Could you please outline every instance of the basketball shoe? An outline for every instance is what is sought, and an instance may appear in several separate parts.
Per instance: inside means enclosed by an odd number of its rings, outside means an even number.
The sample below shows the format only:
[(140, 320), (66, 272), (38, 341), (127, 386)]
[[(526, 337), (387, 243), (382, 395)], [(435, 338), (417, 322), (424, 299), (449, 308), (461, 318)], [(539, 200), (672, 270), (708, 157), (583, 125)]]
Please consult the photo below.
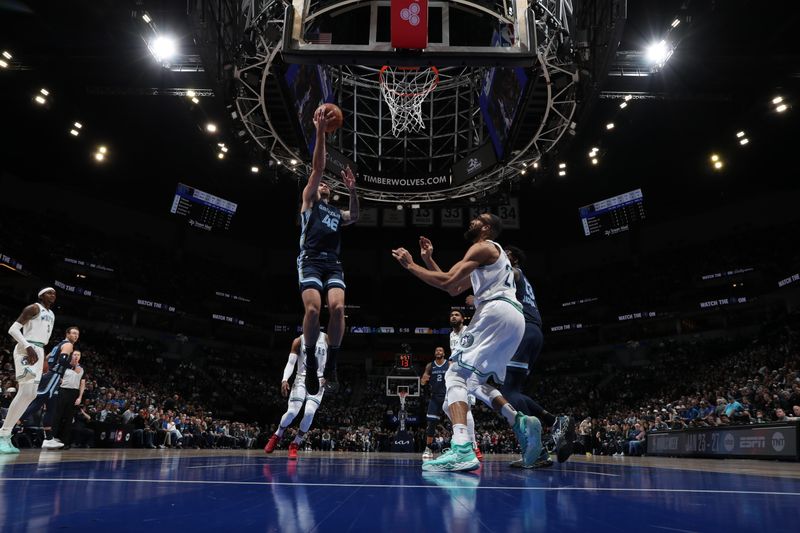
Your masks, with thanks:
[(475, 454), (475, 455), (479, 462), (483, 462), (484, 458), (482, 453), (479, 447), (474, 445), (473, 450)]
[(297, 460), (298, 458), (298, 448), (299, 448), (298, 444), (297, 444), (293, 442), (289, 445), (288, 452), (288, 459), (291, 460)]
[(20, 450), (14, 446), (11, 440), (11, 436), (0, 436), (0, 454), (16, 454), (20, 453)]
[(541, 423), (537, 417), (533, 416), (527, 416), (519, 412), (517, 412), (513, 430), (522, 449), (522, 460), (525, 465), (533, 465), (539, 457), (542, 451), (541, 430)]
[(573, 452), (574, 442), (577, 436), (575, 430), (575, 423), (571, 416), (558, 416), (552, 431), (558, 462), (562, 463), (567, 461)]
[(269, 454), (273, 452), (275, 448), (281, 439), (278, 435), (273, 434), (270, 438), (264, 449), (265, 453)]
[(427, 445), (422, 455), (422, 459), (423, 461), (427, 461), (433, 459), (433, 452)]
[(525, 464), (522, 459), (517, 460), (510, 463), (510, 466), (514, 468), (531, 469), (536, 469), (545, 468), (553, 466), (553, 462), (550, 458), (548, 451), (543, 447), (541, 452), (537, 460), (531, 465)]
[(423, 463), (422, 467), (423, 471), (443, 472), (464, 471), (476, 470), (480, 467), (480, 463), (476, 457), (472, 447), (472, 443), (468, 442), (461, 445), (451, 444), (451, 448), (447, 450), (437, 458)]

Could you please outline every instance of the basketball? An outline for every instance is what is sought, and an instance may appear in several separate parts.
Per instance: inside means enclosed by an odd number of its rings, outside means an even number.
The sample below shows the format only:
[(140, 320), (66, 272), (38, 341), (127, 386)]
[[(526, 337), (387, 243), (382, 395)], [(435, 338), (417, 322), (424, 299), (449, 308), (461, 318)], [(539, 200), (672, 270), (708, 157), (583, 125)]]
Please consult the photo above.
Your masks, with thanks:
[(326, 115), (333, 114), (333, 118), (328, 121), (326, 129), (326, 133), (331, 133), (342, 126), (343, 122), (343, 114), (341, 109), (337, 105), (330, 103), (323, 103), (320, 107), (326, 109)]

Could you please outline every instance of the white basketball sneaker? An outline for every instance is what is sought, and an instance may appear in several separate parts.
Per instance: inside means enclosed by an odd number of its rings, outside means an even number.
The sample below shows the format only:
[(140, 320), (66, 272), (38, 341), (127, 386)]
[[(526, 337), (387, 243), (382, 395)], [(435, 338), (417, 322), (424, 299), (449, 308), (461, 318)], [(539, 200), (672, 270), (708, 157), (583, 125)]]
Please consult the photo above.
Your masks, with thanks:
[(427, 461), (433, 459), (433, 453), (430, 447), (426, 447), (423, 453), (422, 458), (423, 461)]
[(56, 449), (60, 448), (64, 446), (64, 444), (56, 439), (53, 438), (42, 441), (42, 449)]

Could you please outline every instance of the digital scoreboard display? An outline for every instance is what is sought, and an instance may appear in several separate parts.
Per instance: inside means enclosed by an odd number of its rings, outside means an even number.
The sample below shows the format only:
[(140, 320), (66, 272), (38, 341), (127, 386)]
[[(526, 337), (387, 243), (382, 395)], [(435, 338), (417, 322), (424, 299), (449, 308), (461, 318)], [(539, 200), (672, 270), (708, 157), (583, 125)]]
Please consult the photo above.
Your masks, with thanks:
[(237, 204), (187, 185), (178, 183), (170, 212), (177, 215), (186, 217), (190, 226), (209, 231), (213, 229), (229, 229), (231, 221), (237, 209)]
[(589, 205), (579, 208), (580, 216), (584, 234), (588, 236), (599, 233), (608, 236), (629, 230), (631, 225), (645, 219), (645, 212), (643, 204), (643, 196), (640, 188), (632, 191), (593, 203)]

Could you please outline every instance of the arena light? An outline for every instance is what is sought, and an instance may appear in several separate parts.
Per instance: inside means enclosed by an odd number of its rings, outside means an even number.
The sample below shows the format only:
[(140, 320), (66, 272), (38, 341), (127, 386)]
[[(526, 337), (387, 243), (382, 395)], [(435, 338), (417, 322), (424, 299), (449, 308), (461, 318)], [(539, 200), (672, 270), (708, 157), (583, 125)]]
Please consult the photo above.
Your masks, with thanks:
[(192, 97), (191, 100), (194, 104), (198, 104), (199, 103), (199, 99), (195, 97)]
[(228, 152), (228, 148), (226, 146), (222, 146), (221, 149), (221, 150), (223, 153), (227, 153)]
[(723, 168), (723, 162), (721, 161), (716, 161), (713, 166), (717, 170), (719, 170)]
[(43, 87), (40, 91), (41, 95), (46, 96), (48, 96), (50, 94), (48, 90), (44, 88)]
[(535, 161), (532, 165), (532, 166), (534, 169), (538, 169), (539, 168), (539, 164), (538, 161)]
[(177, 45), (175, 39), (167, 36), (159, 36), (150, 42), (149, 47), (148, 47), (157, 61), (162, 62), (168, 61), (177, 54)]
[(2, 54), (2, 55), (6, 60), (10, 60), (12, 59), (12, 55), (7, 51), (3, 51)]
[(524, 168), (522, 169), (521, 169), (520, 173), (521, 175), (525, 175), (526, 173), (526, 169)]
[(78, 130), (73, 128), (68, 132), (72, 135), (76, 137), (79, 135), (79, 131)]
[(38, 104), (43, 105), (46, 103), (46, 99), (40, 95), (37, 95), (34, 99)]
[(598, 159), (596, 158), (592, 158), (591, 161), (592, 165), (597, 165), (598, 163)]
[(622, 101), (624, 102), (620, 103), (619, 107), (622, 109), (626, 108), (628, 104), (626, 103), (628, 102)]
[(776, 112), (780, 113), (784, 112), (787, 108), (787, 105), (785, 104), (780, 104), (775, 108)]
[(295, 159), (291, 159), (290, 162), (291, 165), (295, 165), (299, 162)]
[(76, 121), (73, 126), (77, 129), (82, 129), (82, 127), (83, 127), (81, 123)]
[(609, 131), (614, 129), (615, 125), (613, 122), (611, 122), (606, 124), (606, 129), (609, 130)]
[(420, 204), (418, 203), (412, 203), (411, 206), (412, 209), (420, 209)]
[(743, 131), (738, 131), (736, 135), (737, 138), (741, 138), (745, 136), (745, 132)]
[(94, 155), (94, 159), (99, 162), (103, 162), (105, 159), (105, 155), (104, 153), (96, 152)]
[(741, 139), (740, 138), (739, 144), (743, 146), (748, 144), (749, 143), (749, 139), (745, 137)]
[(780, 104), (783, 100), (784, 99), (780, 96), (778, 96), (772, 99), (772, 103), (775, 105)]
[(673, 47), (665, 40), (662, 40), (649, 46), (646, 51), (646, 58), (656, 69), (660, 69), (669, 59), (672, 55), (674, 51)]
[(260, 170), (258, 166), (251, 166), (251, 172), (255, 174), (259, 173)]
[(196, 96), (196, 92), (193, 90), (189, 89), (186, 93), (186, 96), (190, 98), (194, 98)]
[(566, 171), (564, 170), (560, 170), (562, 171), (559, 171), (558, 175), (562, 177), (566, 176)]
[(710, 156), (710, 160), (713, 162), (718, 162), (720, 159), (718, 155), (717, 154), (713, 154)]
[(632, 95), (631, 94), (627, 94), (624, 98), (624, 101), (628, 102), (629, 101), (632, 99)]
[(396, 210), (401, 211), (399, 210), (403, 210), (403, 205), (401, 204), (397, 204), (396, 206)]
[(672, 28), (676, 28), (680, 23), (680, 20), (677, 18), (672, 21), (671, 26)]
[(0, 59), (0, 68), (4, 68), (4, 69), (8, 67), (8, 63), (4, 60)]
[(218, 159), (224, 159), (225, 155), (225, 153), (221, 152), (220, 151), (217, 155)]
[(206, 126), (206, 131), (210, 133), (215, 133), (217, 130), (217, 126), (213, 123), (207, 123)]
[(145, 23), (150, 24), (152, 20), (150, 16), (146, 13), (145, 12), (142, 16), (142, 20), (143, 19)]
[(559, 163), (559, 169), (565, 169), (566, 167), (566, 163), (562, 162), (563, 163)]
[(98, 147), (98, 153), (105, 154), (107, 154), (108, 151), (106, 147), (102, 145)]

